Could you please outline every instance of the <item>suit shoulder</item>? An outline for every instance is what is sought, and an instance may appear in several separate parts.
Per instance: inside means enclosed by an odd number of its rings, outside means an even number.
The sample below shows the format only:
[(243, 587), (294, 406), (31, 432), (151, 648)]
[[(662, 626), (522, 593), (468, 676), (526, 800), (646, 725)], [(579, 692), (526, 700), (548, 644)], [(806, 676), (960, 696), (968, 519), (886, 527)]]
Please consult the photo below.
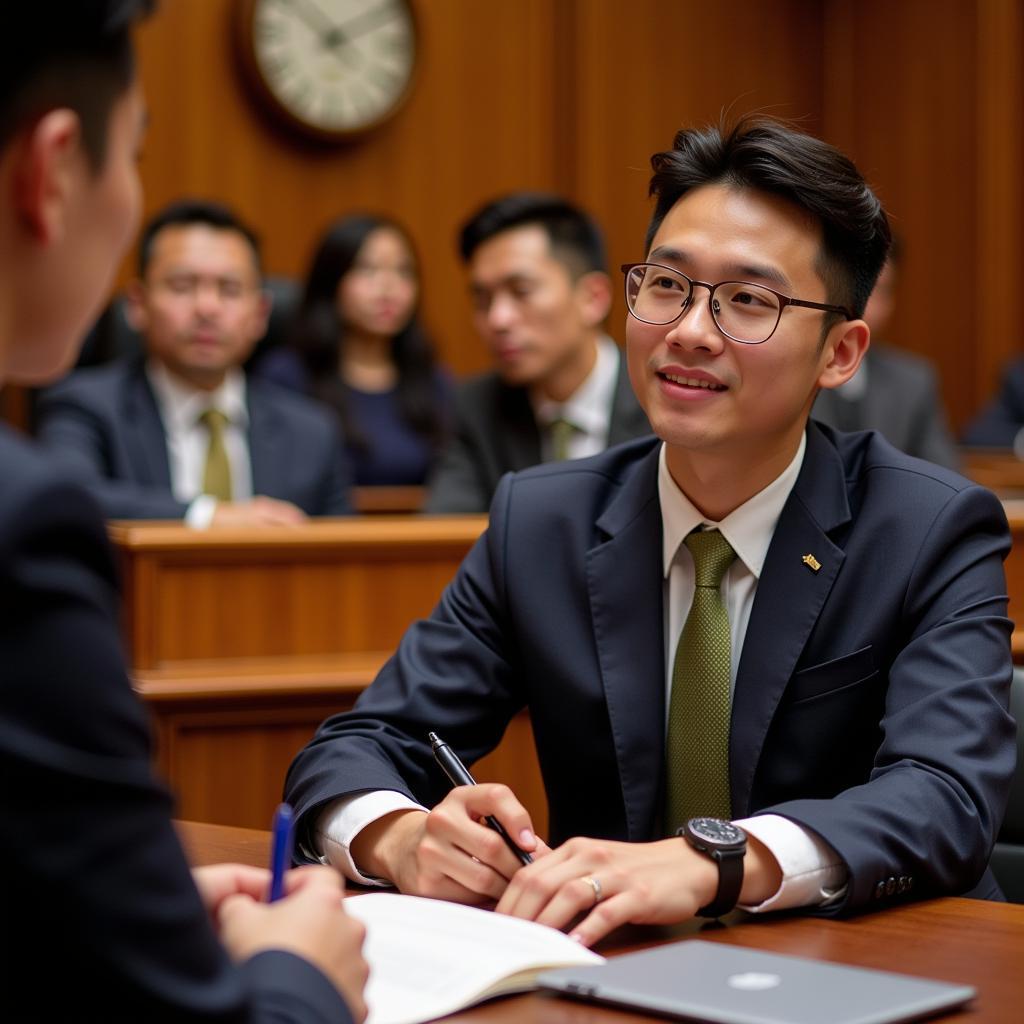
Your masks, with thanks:
[(287, 419), (297, 427), (312, 430), (333, 432), (337, 430), (337, 420), (332, 410), (323, 403), (293, 390), (263, 379), (247, 376), (247, 387), (250, 402), (261, 404), (263, 408)]
[(44, 390), (41, 395), (42, 402), (55, 398), (70, 398), (87, 401), (106, 401), (120, 390), (132, 374), (142, 372), (141, 368), (127, 365), (122, 361), (116, 361), (106, 364), (73, 370), (69, 375)]
[(76, 524), (86, 525), (102, 536), (103, 532), (100, 513), (92, 498), (76, 482), (67, 480), (67, 475), (35, 444), (4, 427), (0, 427), (0, 459), (5, 485), (0, 490), (0, 548), (8, 547), (27, 531), (36, 530), (44, 526), (66, 529)]

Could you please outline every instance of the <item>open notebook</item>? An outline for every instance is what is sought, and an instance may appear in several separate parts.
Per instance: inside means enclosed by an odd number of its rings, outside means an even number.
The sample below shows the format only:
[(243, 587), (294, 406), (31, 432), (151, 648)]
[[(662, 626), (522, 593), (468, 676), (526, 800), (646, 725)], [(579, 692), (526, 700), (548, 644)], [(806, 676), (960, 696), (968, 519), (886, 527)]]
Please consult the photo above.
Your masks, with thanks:
[(604, 958), (573, 941), (560, 931), (546, 926), (448, 902), (391, 893), (371, 893), (346, 898), (345, 909), (365, 924), (367, 935), (363, 951), (371, 969), (366, 995), (369, 1012), (367, 1024), (421, 1024), (496, 995), (533, 989), (536, 975), (553, 967), (601, 964)]

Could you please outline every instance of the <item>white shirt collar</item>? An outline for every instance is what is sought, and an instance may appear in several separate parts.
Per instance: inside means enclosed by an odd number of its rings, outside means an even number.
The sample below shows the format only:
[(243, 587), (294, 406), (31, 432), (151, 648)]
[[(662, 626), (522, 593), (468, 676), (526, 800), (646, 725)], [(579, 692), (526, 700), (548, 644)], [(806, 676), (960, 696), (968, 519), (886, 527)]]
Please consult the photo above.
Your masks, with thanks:
[(531, 402), (537, 422), (543, 427), (559, 419), (565, 419), (583, 433), (592, 435), (607, 432), (618, 374), (620, 354), (618, 347), (611, 338), (603, 335), (598, 338), (595, 364), (588, 375), (576, 390), (565, 402), (559, 403), (539, 395), (531, 395)]
[(755, 578), (759, 576), (780, 515), (800, 472), (806, 449), (806, 431), (792, 461), (776, 479), (718, 523), (705, 518), (673, 480), (667, 466), (666, 448), (663, 443), (659, 456), (658, 490), (663, 524), (663, 573), (666, 578), (680, 546), (687, 535), (702, 524), (719, 529), (743, 563)]
[(193, 428), (204, 411), (209, 408), (216, 408), (224, 414), (232, 425), (244, 430), (248, 427), (248, 412), (246, 398), (246, 384), (244, 372), (236, 367), (229, 369), (222, 384), (212, 392), (197, 389), (169, 371), (163, 364), (151, 358), (146, 364), (146, 373), (155, 394), (162, 418), (169, 432), (183, 433)]

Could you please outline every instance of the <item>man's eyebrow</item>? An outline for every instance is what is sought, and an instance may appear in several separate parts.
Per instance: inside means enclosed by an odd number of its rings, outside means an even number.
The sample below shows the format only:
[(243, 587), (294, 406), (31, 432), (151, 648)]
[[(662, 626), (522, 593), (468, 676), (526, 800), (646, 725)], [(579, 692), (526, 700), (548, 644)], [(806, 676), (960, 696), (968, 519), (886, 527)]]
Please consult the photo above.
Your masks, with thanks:
[[(790, 290), (792, 286), (787, 276), (779, 269), (771, 265), (752, 262), (737, 262), (724, 265), (725, 279), (736, 280), (757, 280), (767, 282), (776, 286), (783, 290)], [(686, 264), (692, 262), (692, 257), (686, 251), (669, 246), (660, 246), (651, 251), (648, 260), (652, 262), (662, 262), (678, 264)]]
[(512, 287), (522, 284), (532, 284), (538, 279), (534, 276), (523, 272), (515, 272), (492, 282), (470, 281), (470, 289), (475, 292), (482, 291), (492, 291), (506, 287)]

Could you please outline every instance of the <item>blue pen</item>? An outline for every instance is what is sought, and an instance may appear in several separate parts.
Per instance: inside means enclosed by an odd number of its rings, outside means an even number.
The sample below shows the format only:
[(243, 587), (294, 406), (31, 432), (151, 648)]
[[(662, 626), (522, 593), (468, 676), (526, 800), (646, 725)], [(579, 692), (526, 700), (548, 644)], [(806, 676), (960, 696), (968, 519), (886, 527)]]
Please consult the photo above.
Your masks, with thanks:
[(288, 803), (281, 803), (275, 811), (272, 828), (271, 881), (269, 903), (284, 897), (284, 875), (291, 866), (292, 860), (294, 829), (294, 816), (292, 808)]

